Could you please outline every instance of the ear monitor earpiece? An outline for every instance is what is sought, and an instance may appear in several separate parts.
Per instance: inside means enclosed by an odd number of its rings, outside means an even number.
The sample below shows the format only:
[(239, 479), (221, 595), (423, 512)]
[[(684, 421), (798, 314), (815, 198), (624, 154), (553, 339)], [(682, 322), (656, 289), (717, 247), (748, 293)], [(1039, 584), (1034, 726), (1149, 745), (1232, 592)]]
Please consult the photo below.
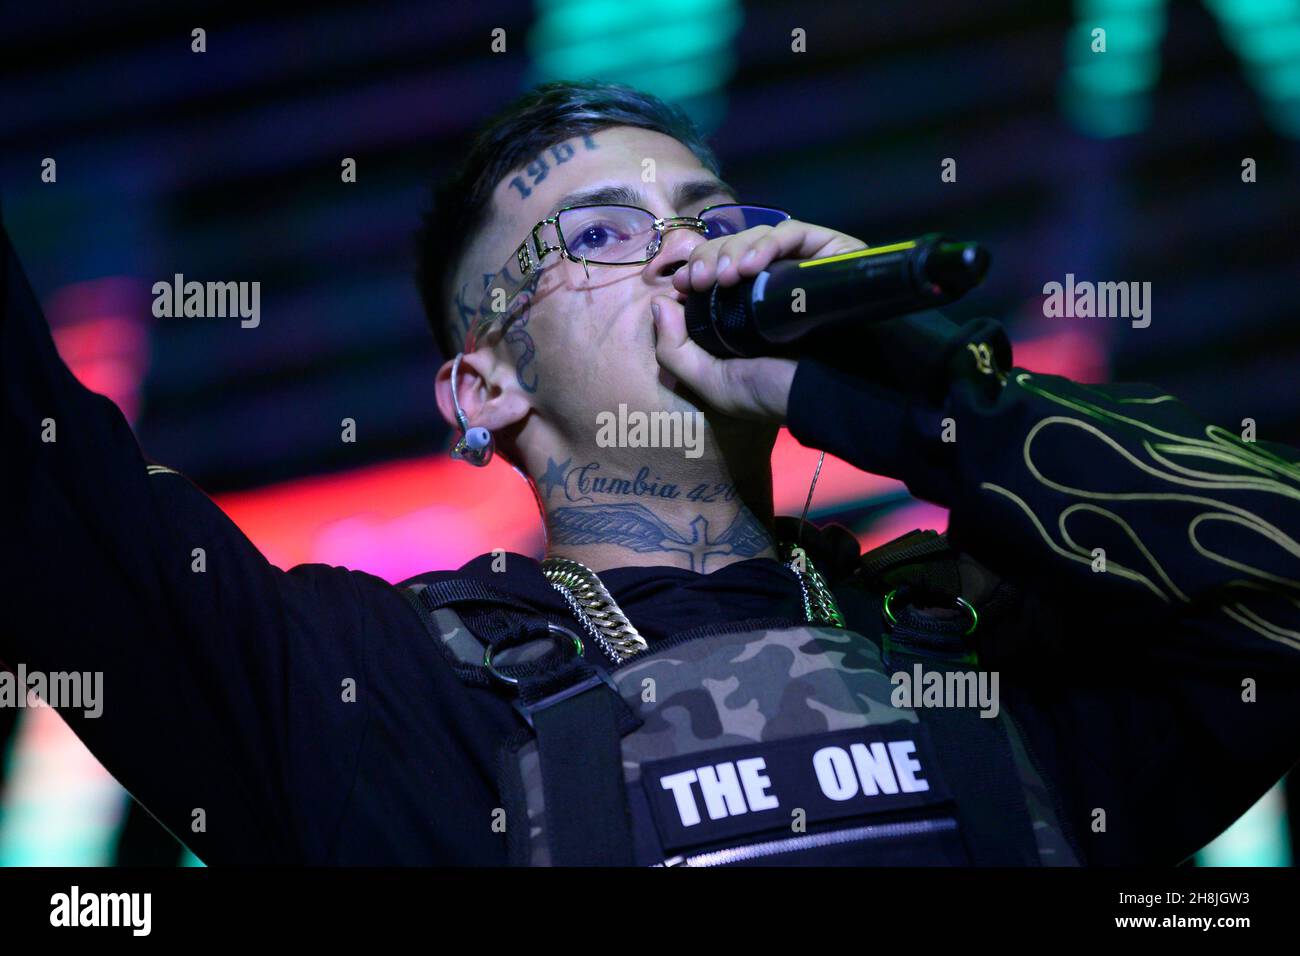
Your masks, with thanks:
[(459, 353), (454, 360), (451, 375), (451, 387), (453, 403), (458, 426), (462, 432), (462, 437), (456, 442), (451, 450), (451, 456), (455, 459), (464, 460), (475, 466), (481, 467), (488, 464), (493, 454), (493, 439), (490, 431), (482, 426), (469, 427), (467, 419), (459, 403), (458, 392), (459, 368), (464, 353)]
[(493, 442), (491, 434), (485, 427), (472, 427), (466, 431), (464, 435), (455, 445), (452, 450), (452, 457), (467, 461), (476, 466), (484, 466), (490, 461), (493, 453)]

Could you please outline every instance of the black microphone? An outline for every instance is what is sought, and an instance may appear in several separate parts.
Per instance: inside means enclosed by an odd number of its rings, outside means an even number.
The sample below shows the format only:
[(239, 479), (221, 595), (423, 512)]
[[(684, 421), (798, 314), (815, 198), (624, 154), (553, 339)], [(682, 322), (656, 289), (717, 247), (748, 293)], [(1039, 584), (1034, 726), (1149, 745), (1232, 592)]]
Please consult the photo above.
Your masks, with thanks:
[[(914, 239), (811, 260), (775, 262), (756, 276), (737, 285), (689, 295), (685, 307), (686, 327), (692, 339), (718, 357), (795, 356), (802, 352), (797, 343), (815, 331), (828, 332), (827, 326), (853, 327), (939, 306), (957, 299), (984, 279), (990, 256), (977, 242), (951, 242), (937, 232)], [(824, 345), (830, 336), (822, 334), (815, 336)]]

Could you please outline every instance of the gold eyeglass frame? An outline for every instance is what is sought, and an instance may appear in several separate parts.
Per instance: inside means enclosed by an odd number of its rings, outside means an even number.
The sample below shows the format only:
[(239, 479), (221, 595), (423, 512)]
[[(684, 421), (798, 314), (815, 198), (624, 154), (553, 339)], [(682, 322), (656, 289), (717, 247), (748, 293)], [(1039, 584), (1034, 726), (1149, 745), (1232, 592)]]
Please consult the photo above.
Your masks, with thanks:
[[(783, 214), (786, 220), (793, 218), (789, 211), (764, 204), (730, 202), (711, 205), (702, 209), (697, 216), (657, 217), (651, 211), (635, 205), (618, 203), (589, 203), (563, 207), (555, 215), (539, 221), (487, 284), (479, 301), (476, 317), (467, 327), (464, 351), (468, 353), (474, 351), (480, 339), (491, 331), (494, 325), (507, 319), (516, 296), (532, 282), (538, 280), (543, 269), (542, 261), (553, 252), (558, 252), (561, 259), (582, 264), (589, 279), (589, 265), (629, 266), (642, 265), (654, 260), (661, 250), (666, 232), (675, 228), (690, 228), (707, 236), (703, 215), (720, 208), (747, 207), (771, 210)], [(653, 252), (647, 258), (621, 262), (605, 262), (571, 254), (558, 224), (560, 216), (571, 209), (617, 207), (635, 209), (652, 216), (656, 236)], [(505, 307), (498, 311), (486, 305), (498, 289), (505, 292)], [(548, 225), (553, 226), (558, 245), (554, 245), (541, 237), (541, 230)]]

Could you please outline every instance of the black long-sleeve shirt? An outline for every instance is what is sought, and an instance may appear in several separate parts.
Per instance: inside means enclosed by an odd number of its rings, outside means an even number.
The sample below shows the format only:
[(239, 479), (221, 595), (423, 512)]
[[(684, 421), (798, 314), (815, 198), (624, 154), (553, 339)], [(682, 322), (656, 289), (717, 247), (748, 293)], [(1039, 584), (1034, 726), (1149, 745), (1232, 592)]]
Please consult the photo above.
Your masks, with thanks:
[[(146, 458), (117, 407), (79, 384), (62, 363), (6, 236), (2, 325), (5, 569), (0, 661), (32, 671), (104, 673), (103, 716), (60, 711), (81, 739), (127, 789), (205, 862), (406, 863), (493, 864), (506, 862), (506, 838), (491, 826), (501, 745), (522, 726), (505, 695), (460, 681), (414, 610), (390, 584), (370, 574), (316, 563), (276, 569), (191, 480)], [(1213, 837), (1287, 770), (1300, 751), (1300, 475), (1296, 450), (1268, 443), (1242, 444), (1150, 386), (1088, 386), (1012, 368), (1002, 389), (952, 388), (942, 408), (901, 407), (896, 394), (821, 362), (801, 362), (790, 398), (789, 427), (798, 439), (868, 469), (903, 479), (914, 493), (952, 508), (950, 539), (959, 549), (1025, 587), (1017, 625), (1001, 629), (981, 652), (1004, 668), (1003, 694), (1077, 835), (1098, 807), (1109, 811), (1107, 838), (1081, 841), (1086, 862), (1177, 862)], [(670, 568), (614, 568), (600, 576), (651, 643), (683, 627), (736, 618), (798, 617), (801, 595), (796, 578), (772, 559), (751, 559), (705, 574)], [(531, 557), (509, 554), (507, 575), (492, 573), (486, 555), (463, 567), (558, 617), (570, 613)], [(954, 419), (958, 441), (935, 442), (932, 425)], [(1098, 546), (1106, 548), (1107, 573), (1092, 570)]]

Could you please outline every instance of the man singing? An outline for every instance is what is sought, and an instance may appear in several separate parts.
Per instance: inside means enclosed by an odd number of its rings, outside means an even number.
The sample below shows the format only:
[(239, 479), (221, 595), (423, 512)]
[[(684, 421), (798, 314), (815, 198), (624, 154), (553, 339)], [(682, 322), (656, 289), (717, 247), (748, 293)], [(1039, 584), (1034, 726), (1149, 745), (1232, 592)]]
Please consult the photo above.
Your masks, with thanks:
[[(193, 483), (143, 456), (116, 406), (79, 385), (59, 359), (7, 239), (3, 327), (6, 525), (15, 538), (4, 594), (14, 623), (0, 635), (0, 659), (13, 668), (104, 672), (103, 716), (63, 715), (131, 794), (206, 863), (668, 865), (1175, 865), (1215, 837), (1300, 757), (1300, 452), (1211, 425), (1152, 385), (1090, 386), (1012, 366), (1006, 333), (991, 319), (957, 326), (932, 313), (901, 319), (817, 358), (714, 358), (686, 335), (686, 296), (753, 277), (776, 260), (832, 257), (867, 244), (728, 187), (711, 152), (681, 112), (625, 86), (562, 82), (533, 89), (489, 121), (436, 197), (419, 237), (419, 286), (444, 362), (433, 387), (470, 465), (500, 454), (532, 483), (547, 533), (545, 559), (494, 553), (393, 586), (367, 573), (320, 565), (274, 568)], [(864, 556), (847, 530), (773, 515), (770, 450), (781, 425), (805, 444), (906, 483), (912, 494), (952, 509), (947, 534), (917, 531)], [(698, 443), (609, 440), (612, 414), (699, 424)]]

